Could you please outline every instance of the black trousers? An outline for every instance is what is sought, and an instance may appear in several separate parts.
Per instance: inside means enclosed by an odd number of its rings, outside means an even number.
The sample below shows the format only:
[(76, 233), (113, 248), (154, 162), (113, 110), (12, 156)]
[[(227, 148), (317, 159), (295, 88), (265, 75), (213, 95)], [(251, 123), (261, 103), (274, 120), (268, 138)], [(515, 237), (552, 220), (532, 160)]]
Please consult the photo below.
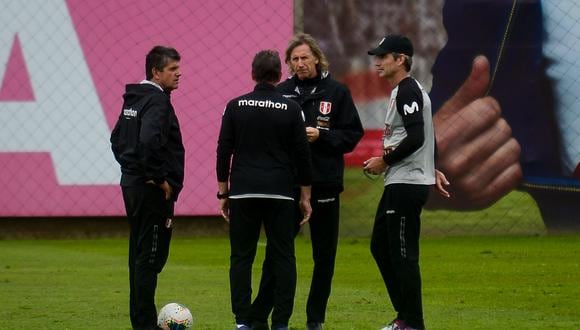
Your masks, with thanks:
[(168, 258), (172, 229), (166, 226), (167, 217), (172, 217), (173, 207), (173, 202), (165, 200), (164, 192), (156, 185), (146, 184), (142, 186), (122, 187), (124, 201), (130, 227), (129, 252), (130, 311), (130, 316), (133, 329), (157, 329), (157, 312), (155, 304), (155, 292), (157, 284), (157, 277), (163, 268)]
[(272, 324), (276, 327), (282, 327), (287, 326), (292, 313), (296, 286), (296, 263), (294, 247), (295, 225), (295, 215), (294, 202), (290, 200), (259, 198), (246, 198), (242, 199), (230, 199), (230, 243), (231, 247), (230, 266), (230, 285), (232, 310), (236, 319), (236, 323), (250, 325), (252, 321), (251, 310), (251, 295), (252, 265), (255, 258), (261, 227), (263, 222), (267, 239), (266, 254), (267, 262), (271, 265), (270, 269), (276, 278), (281, 280), (275, 282), (273, 293), (273, 303)]
[[(335, 264), (338, 243), (340, 202), (338, 194), (330, 194), (319, 195), (314, 191), (311, 200), (313, 212), (309, 222), (312, 245), (312, 254), (314, 265), (310, 289), (306, 308), (307, 322), (324, 322), (327, 304), (331, 291), (331, 287)], [(272, 308), (274, 277), (269, 269), (267, 257), (263, 265), (262, 275), (259, 292), (252, 305), (252, 311), (253, 319), (260, 323), (265, 323)], [(301, 219), (300, 212), (297, 211), (296, 234), (299, 229), (298, 223)]]
[(419, 261), (420, 214), (428, 196), (429, 186), (425, 185), (397, 184), (392, 184), (386, 186), (377, 210), (371, 241), (371, 251), (380, 271), (394, 309), (397, 313), (397, 318), (405, 321), (407, 325), (419, 329), (424, 329), (424, 324), (422, 306), (421, 281)]

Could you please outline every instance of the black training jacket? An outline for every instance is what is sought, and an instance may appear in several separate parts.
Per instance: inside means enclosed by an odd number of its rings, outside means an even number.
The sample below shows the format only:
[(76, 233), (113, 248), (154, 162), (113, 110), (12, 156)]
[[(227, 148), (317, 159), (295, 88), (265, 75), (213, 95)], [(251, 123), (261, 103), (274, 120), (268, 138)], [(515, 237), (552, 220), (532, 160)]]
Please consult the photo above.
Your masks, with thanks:
[(231, 100), (227, 105), (223, 114), (217, 149), (216, 173), (219, 182), (230, 182), (230, 196), (253, 195), (274, 195), (294, 198), (293, 189), (296, 181), (303, 186), (310, 186), (312, 177), (310, 154), (300, 107), (297, 103), (281, 96), (271, 84), (261, 83), (256, 85), (254, 91)]
[(122, 175), (121, 180), (121, 186), (132, 186), (141, 185), (150, 180), (160, 183), (167, 180), (174, 190), (173, 199), (177, 201), (177, 197), (183, 186), (184, 172), (184, 159), (185, 153), (179, 125), (169, 94), (150, 84), (127, 84), (124, 96), (124, 102), (117, 122), (111, 134), (112, 149), (116, 159), (121, 166)]
[(277, 89), (287, 98), (294, 100), (300, 104), (305, 116), (306, 126), (319, 128), (320, 136), (315, 142), (310, 144), (311, 148), (313, 169), (313, 190), (322, 193), (340, 193), (343, 189), (344, 154), (352, 151), (363, 136), (364, 132), (357, 110), (347, 87), (331, 78), (327, 71), (312, 79), (300, 80), (294, 75), (278, 85)]

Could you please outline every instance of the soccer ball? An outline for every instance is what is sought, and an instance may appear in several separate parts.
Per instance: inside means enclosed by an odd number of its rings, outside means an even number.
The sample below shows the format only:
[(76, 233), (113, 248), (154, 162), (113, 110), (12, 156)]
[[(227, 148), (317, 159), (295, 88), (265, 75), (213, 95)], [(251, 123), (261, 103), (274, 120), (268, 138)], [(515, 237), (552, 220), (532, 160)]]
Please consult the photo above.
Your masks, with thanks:
[(159, 312), (158, 317), (158, 326), (166, 330), (180, 330), (189, 329), (193, 324), (193, 318), (191, 313), (188, 308), (180, 304), (176, 303), (169, 303), (162, 308)]

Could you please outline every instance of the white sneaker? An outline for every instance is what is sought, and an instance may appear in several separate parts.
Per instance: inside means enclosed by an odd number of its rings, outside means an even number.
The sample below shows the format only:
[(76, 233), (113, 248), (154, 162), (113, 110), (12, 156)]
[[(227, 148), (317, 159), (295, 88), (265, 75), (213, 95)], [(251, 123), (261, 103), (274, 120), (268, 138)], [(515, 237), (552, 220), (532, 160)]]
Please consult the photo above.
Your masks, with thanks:
[(395, 319), (385, 327), (384, 327), (380, 330), (400, 330), (405, 329), (405, 326), (403, 321), (398, 319)]

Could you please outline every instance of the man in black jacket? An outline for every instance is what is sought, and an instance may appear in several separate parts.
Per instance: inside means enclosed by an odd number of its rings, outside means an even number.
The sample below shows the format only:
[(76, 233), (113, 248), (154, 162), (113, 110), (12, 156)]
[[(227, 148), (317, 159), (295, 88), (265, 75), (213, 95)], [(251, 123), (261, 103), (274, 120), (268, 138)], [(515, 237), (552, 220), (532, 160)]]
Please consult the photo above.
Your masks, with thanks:
[(267, 238), (266, 256), (276, 279), (273, 297), (272, 329), (288, 329), (288, 322), (292, 313), (296, 282), (296, 265), (294, 249), (295, 208), (293, 192), (296, 178), (301, 188), (299, 204), (303, 214), (302, 222), (307, 222), (312, 211), (310, 204), (311, 167), (310, 154), (300, 107), (297, 103), (281, 96), (274, 88), (281, 76), (281, 63), (277, 51), (265, 50), (256, 54), (252, 63), (252, 78), (257, 83), (253, 92), (231, 100), (227, 105), (223, 115), (218, 143), (216, 169), (218, 181), (218, 194), (222, 215), (230, 223), (230, 283), (232, 310), (235, 316), (237, 329), (251, 329), (251, 272), (261, 228), (263, 222)]
[[(286, 61), (292, 74), (290, 78), (278, 85), (278, 89), (286, 98), (294, 100), (301, 105), (306, 121), (306, 131), (312, 154), (313, 173), (312, 192), (312, 216), (309, 220), (313, 253), (314, 267), (307, 307), (307, 329), (321, 329), (325, 318), (326, 307), (330, 293), (338, 242), (339, 220), (339, 195), (343, 190), (344, 154), (352, 151), (364, 133), (357, 110), (347, 87), (331, 78), (328, 72), (328, 63), (325, 56), (315, 40), (309, 34), (297, 34), (289, 43), (286, 53)], [(263, 326), (271, 309), (273, 279), (267, 270), (269, 266), (266, 259), (259, 294), (252, 305), (256, 327)]]
[(155, 293), (158, 275), (167, 261), (172, 230), (171, 226), (174, 204), (183, 185), (184, 171), (184, 150), (178, 121), (170, 99), (170, 92), (178, 87), (180, 73), (179, 66), (180, 56), (175, 49), (156, 45), (146, 56), (146, 79), (137, 84), (127, 84), (124, 96), (124, 103), (117, 123), (111, 135), (112, 150), (121, 167), (121, 184), (125, 206), (130, 226), (129, 259), (130, 293), (130, 312), (131, 322), (134, 329), (157, 329), (157, 316), (155, 301)]

